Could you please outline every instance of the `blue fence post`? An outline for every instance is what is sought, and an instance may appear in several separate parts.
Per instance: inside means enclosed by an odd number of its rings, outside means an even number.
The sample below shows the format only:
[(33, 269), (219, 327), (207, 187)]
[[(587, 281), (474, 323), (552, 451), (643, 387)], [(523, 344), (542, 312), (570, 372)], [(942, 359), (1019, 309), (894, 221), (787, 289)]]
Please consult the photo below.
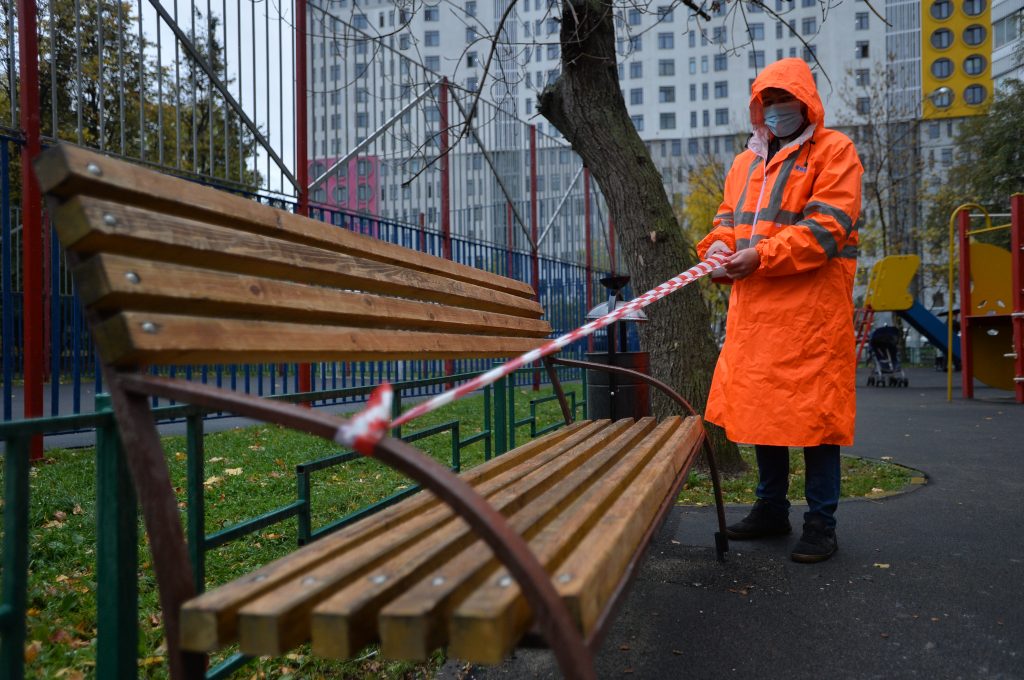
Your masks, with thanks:
[[(116, 424), (111, 414), (96, 430), (97, 522), (97, 656), (96, 677), (102, 679), (131, 679), (137, 677), (138, 659), (138, 517), (135, 491), (131, 483), (124, 452)], [(112, 414), (110, 395), (103, 394), (96, 397), (96, 412)]]

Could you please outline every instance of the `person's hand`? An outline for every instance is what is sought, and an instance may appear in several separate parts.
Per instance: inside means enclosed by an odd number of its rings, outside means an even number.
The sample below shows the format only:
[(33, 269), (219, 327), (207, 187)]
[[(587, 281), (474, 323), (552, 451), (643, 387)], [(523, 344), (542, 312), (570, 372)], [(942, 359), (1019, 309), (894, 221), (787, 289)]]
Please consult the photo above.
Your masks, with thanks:
[(705, 254), (705, 259), (717, 253), (720, 253), (724, 255), (732, 255), (732, 250), (725, 243), (720, 240), (717, 240), (710, 245)]
[(735, 253), (726, 260), (724, 267), (727, 275), (734, 280), (742, 279), (753, 273), (760, 266), (760, 256), (758, 252), (755, 248), (746, 248)]

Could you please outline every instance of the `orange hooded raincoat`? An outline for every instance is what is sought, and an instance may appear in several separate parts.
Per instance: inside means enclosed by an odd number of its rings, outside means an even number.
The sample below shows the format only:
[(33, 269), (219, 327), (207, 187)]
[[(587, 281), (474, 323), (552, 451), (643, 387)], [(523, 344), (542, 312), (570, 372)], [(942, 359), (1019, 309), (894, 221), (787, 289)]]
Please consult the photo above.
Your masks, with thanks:
[[(801, 59), (784, 59), (767, 66), (753, 83), (750, 107), (754, 133), (746, 150), (737, 156), (727, 176), (723, 202), (715, 218), (713, 231), (697, 245), (700, 257), (718, 239), (734, 251), (753, 246), (760, 256), (760, 266), (748, 277), (735, 281), (731, 293), (725, 340), (715, 372), (706, 409), (706, 419), (724, 427), (730, 440), (744, 443), (783, 446), (852, 445), (855, 413), (855, 352), (852, 293), (856, 264), (862, 167), (852, 141), (842, 133), (824, 128), (824, 110), (809, 68)], [(764, 125), (760, 94), (767, 88), (785, 89), (806, 105), (809, 124), (798, 137), (781, 148), (766, 162), (770, 133)]]

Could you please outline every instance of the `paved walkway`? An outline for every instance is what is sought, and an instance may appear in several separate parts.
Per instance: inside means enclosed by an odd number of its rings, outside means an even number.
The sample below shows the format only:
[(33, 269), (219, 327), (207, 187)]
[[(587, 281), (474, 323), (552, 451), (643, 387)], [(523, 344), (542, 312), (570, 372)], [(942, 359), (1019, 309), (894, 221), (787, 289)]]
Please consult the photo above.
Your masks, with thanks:
[[(596, 661), (601, 678), (784, 678), (788, 679), (899, 678), (1006, 680), (1024, 678), (1024, 411), (1002, 392), (981, 387), (975, 401), (945, 401), (945, 374), (923, 369), (910, 371), (910, 389), (867, 388), (863, 371), (859, 380), (857, 444), (844, 453), (873, 458), (884, 456), (927, 473), (928, 484), (911, 492), (879, 500), (843, 501), (837, 514), (840, 551), (829, 561), (818, 565), (798, 565), (787, 558), (796, 536), (757, 542), (733, 542), (725, 564), (716, 563), (711, 542), (715, 523), (712, 509), (676, 508), (665, 523)], [(548, 651), (522, 651), (500, 668), (470, 671), (471, 678), (559, 678), (552, 656)], [(450, 678), (467, 675), (460, 665), (451, 661), (444, 670)], [(746, 513), (744, 508), (730, 508), (730, 522)], [(799, 527), (799, 507), (790, 516)]]

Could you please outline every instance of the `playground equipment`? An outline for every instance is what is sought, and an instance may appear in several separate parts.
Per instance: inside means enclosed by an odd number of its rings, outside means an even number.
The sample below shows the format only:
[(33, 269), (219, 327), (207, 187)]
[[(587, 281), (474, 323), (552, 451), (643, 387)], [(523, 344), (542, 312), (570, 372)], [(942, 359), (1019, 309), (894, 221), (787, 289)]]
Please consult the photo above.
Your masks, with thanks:
[(909, 285), (920, 265), (920, 258), (916, 255), (895, 255), (886, 257), (876, 262), (871, 271), (865, 301), (865, 307), (873, 312), (888, 311), (897, 313), (909, 324), (952, 361), (960, 362), (960, 346), (952, 341), (952, 333), (947, 324), (930, 312), (908, 292)]
[[(961, 258), (959, 285), (961, 308), (962, 390), (964, 398), (973, 398), (973, 381), (975, 377), (985, 383), (998, 388), (1014, 391), (1016, 403), (1024, 403), (1024, 193), (1011, 196), (1010, 224), (992, 226), (991, 216), (984, 207), (974, 204), (963, 204), (951, 213), (949, 237), (949, 284), (952, 291), (954, 275), (954, 253), (958, 232)], [(1009, 228), (1011, 234), (1009, 251), (990, 244), (972, 241), (973, 236)], [(971, 229), (971, 209), (980, 210), (985, 222), (984, 228)], [(952, 399), (952, 373), (947, 377), (947, 401)]]

